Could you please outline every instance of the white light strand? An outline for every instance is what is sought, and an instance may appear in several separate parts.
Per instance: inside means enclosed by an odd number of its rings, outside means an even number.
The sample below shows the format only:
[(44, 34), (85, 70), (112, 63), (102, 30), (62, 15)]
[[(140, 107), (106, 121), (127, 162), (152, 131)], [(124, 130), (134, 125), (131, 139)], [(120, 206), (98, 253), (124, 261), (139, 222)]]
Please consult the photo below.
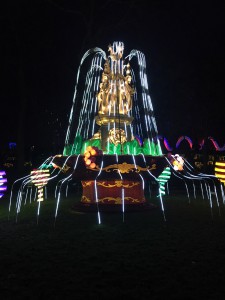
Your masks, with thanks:
[(75, 89), (72, 103), (72, 107), (70, 112), (69, 123), (66, 135), (65, 142), (65, 146), (69, 144), (69, 141), (71, 132), (71, 127), (73, 120), (74, 114), (73, 110), (74, 111), (75, 104), (76, 104), (78, 100), (77, 97), (77, 91), (79, 80), (80, 73), (82, 65), (85, 60), (90, 54), (98, 52), (105, 60), (106, 58), (106, 53), (101, 49), (97, 47), (90, 49), (82, 56), (81, 62), (78, 68), (78, 70), (76, 80)]

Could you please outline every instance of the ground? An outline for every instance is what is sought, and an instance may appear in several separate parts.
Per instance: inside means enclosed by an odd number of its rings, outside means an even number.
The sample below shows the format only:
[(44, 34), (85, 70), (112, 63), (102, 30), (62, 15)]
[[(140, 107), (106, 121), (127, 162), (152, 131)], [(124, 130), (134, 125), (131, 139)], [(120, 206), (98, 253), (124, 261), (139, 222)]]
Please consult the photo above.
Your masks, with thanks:
[(0, 205), (0, 229), (1, 233), (0, 246), (0, 263), (1, 267), (0, 278), (1, 299), (124, 299), (224, 299), (225, 252), (225, 210), (222, 204), (219, 210), (214, 198), (212, 212), (208, 200), (197, 195), (196, 199), (191, 194), (190, 203), (184, 190), (172, 191), (164, 198), (166, 221), (164, 221), (158, 197), (150, 199), (157, 208), (141, 212), (125, 212), (124, 219), (122, 213), (101, 213), (102, 224), (98, 224), (97, 214), (93, 212), (79, 212), (73, 209), (73, 204), (79, 200), (79, 192), (70, 194), (67, 198), (64, 194), (59, 206), (56, 223), (54, 219), (56, 200), (50, 195), (41, 206), (40, 214), (37, 225), (36, 213), (37, 209), (36, 202), (28, 203), (23, 205), (16, 223), (14, 203), (8, 220), (8, 210), (9, 194), (2, 197)]

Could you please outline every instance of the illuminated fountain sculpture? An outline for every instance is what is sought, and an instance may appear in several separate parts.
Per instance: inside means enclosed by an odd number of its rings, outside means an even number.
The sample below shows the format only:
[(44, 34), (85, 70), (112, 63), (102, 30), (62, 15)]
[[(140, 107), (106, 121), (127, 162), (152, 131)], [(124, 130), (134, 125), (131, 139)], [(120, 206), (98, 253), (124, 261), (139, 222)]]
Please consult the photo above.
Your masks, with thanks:
[[(107, 57), (105, 52), (98, 48), (90, 49), (83, 57), (78, 73), (77, 84), (75, 90), (74, 96), (65, 143), (64, 155), (67, 155), (83, 153), (88, 145), (94, 145), (103, 150), (104, 154), (140, 154), (140, 153), (156, 155), (162, 154), (160, 145), (157, 138), (158, 134), (147, 82), (145, 57), (140, 51), (134, 50), (123, 60), (123, 55), (124, 47), (123, 43), (115, 42), (113, 46), (109, 46), (110, 55)], [(90, 69), (87, 73), (82, 99), (76, 94), (79, 87), (79, 78), (80, 68), (89, 54), (94, 54)], [(136, 77), (133, 69), (131, 69), (130, 62), (132, 58), (136, 58), (140, 76)], [(81, 107), (80, 113), (73, 110)], [(143, 146), (141, 138), (146, 140)], [(75, 121), (79, 114), (78, 122)], [(83, 143), (86, 139), (87, 143)]]
[[(143, 53), (137, 50), (133, 50), (124, 59), (124, 44), (120, 42), (115, 42), (108, 47), (109, 55), (99, 48), (90, 49), (84, 55), (79, 66), (72, 105), (63, 153), (49, 158), (38, 169), (51, 169), (48, 181), (58, 180), (56, 186), (56, 207), (55, 218), (57, 214), (61, 195), (62, 187), (72, 182), (82, 182), (82, 194), (79, 206), (83, 208), (97, 208), (99, 223), (100, 223), (100, 210), (119, 208), (123, 213), (130, 208), (138, 208), (145, 209), (149, 207), (145, 196), (146, 184), (153, 182), (157, 187), (157, 195), (164, 215), (163, 195), (166, 193), (165, 188), (167, 182), (170, 178), (171, 173), (185, 184), (188, 197), (191, 183), (195, 194), (195, 183), (200, 183), (202, 195), (206, 194), (210, 201), (210, 205), (212, 208), (212, 190), (216, 197), (216, 202), (219, 206), (217, 187), (221, 192), (224, 204), (225, 199), (222, 185), (216, 176), (199, 173), (184, 159), (177, 155), (168, 154), (163, 156), (148, 86), (145, 57)], [(22, 181), (16, 203), (18, 214), (23, 200), (22, 192), (32, 181), (33, 176), (29, 175), (16, 181)], [(85, 83), (79, 73), (86, 71)], [(12, 196), (10, 202), (10, 209), (12, 202)], [(92, 57), (91, 62), (87, 60)]]
[[(124, 44), (120, 42), (116, 42), (109, 46), (109, 57), (97, 48), (93, 50), (95, 54), (89, 71), (86, 78), (86, 88), (82, 98), (80, 118), (75, 132), (70, 132), (74, 118), (75, 112), (72, 111), (67, 134), (64, 152), (64, 156), (55, 157), (53, 161), (54, 165), (62, 168), (62, 163), (66, 162), (64, 166), (69, 174), (75, 164), (78, 171), (74, 171), (72, 176), (74, 180), (82, 181), (83, 193), (81, 202), (87, 206), (92, 204), (107, 205), (141, 205), (146, 203), (144, 192), (145, 180), (155, 180), (167, 166), (167, 162), (162, 154), (157, 134), (157, 129), (151, 101), (148, 90), (145, 59), (143, 54), (138, 51), (134, 51), (123, 61)], [(130, 61), (133, 57), (137, 58), (140, 75), (140, 89), (133, 85), (136, 81), (134, 71), (130, 65)], [(90, 157), (95, 161), (91, 163)], [(81, 153), (85, 156), (78, 157)]]

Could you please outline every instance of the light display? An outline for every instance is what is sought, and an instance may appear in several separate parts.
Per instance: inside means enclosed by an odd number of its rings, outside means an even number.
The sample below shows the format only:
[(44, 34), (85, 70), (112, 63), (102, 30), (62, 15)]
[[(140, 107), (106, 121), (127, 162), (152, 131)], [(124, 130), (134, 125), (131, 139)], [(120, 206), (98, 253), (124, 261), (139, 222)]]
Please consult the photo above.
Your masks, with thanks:
[(41, 169), (39, 170), (35, 170), (31, 171), (31, 182), (36, 186), (38, 190), (38, 194), (37, 201), (42, 201), (44, 200), (43, 189), (46, 184), (47, 184), (50, 174), (48, 169), (44, 170), (45, 169)]
[(213, 137), (208, 137), (208, 139), (212, 142), (214, 147), (215, 147), (216, 151), (222, 151), (220, 152), (225, 151), (225, 145), (222, 147), (220, 147)]
[(184, 167), (184, 160), (180, 155), (176, 154), (171, 157), (173, 157), (172, 164), (174, 168), (174, 170), (183, 171)]
[[(190, 149), (194, 148), (193, 147), (193, 142), (191, 138), (187, 136), (180, 136), (177, 140), (175, 147), (178, 150), (182, 142), (186, 140), (188, 143)], [(225, 145), (221, 147), (220, 147), (218, 143), (213, 137), (209, 136), (208, 139), (212, 144), (215, 150), (219, 152), (224, 152), (225, 150)], [(163, 144), (166, 150), (170, 152), (174, 150), (171, 146), (167, 138), (160, 135), (159, 134), (158, 138), (160, 141), (163, 140)], [(198, 144), (199, 150), (203, 150), (203, 148), (205, 144), (205, 139), (201, 138), (198, 142)]]
[(0, 170), (0, 198), (4, 195), (7, 189), (7, 184), (6, 186), (7, 182), (7, 178), (4, 176), (6, 176), (6, 172), (2, 170), (1, 172)]
[(169, 167), (166, 167), (160, 175), (159, 175), (157, 179), (160, 185), (160, 191), (161, 195), (165, 195), (166, 193), (166, 185), (168, 182), (171, 176), (171, 172)]
[(190, 147), (191, 150), (193, 145), (193, 144), (191, 139), (189, 137), (185, 136), (181, 136), (181, 138), (180, 136), (176, 144), (176, 148), (178, 148), (180, 144), (183, 140), (186, 140), (188, 143)]
[[(83, 56), (78, 70), (72, 106), (65, 138), (65, 145), (62, 154), (48, 158), (38, 169), (43, 176), (43, 169), (51, 170), (48, 181), (58, 180), (56, 184), (55, 195), (56, 201), (55, 218), (57, 217), (59, 205), (61, 198), (62, 187), (70, 182), (82, 182), (82, 196), (79, 204), (82, 209), (91, 208), (96, 208), (99, 223), (101, 223), (101, 213), (105, 208), (118, 209), (124, 213), (130, 209), (149, 209), (149, 204), (145, 197), (146, 183), (154, 182), (157, 187), (157, 194), (163, 215), (165, 221), (163, 197), (166, 193), (166, 186), (172, 175), (180, 179), (185, 185), (188, 197), (190, 201), (190, 185), (195, 190), (195, 184), (201, 184), (202, 195), (204, 198), (204, 188), (212, 208), (211, 189), (215, 192), (217, 202), (219, 205), (218, 187), (224, 203), (225, 199), (221, 183), (216, 176), (199, 173), (183, 158), (179, 155), (163, 154), (157, 127), (149, 91), (146, 70), (146, 63), (144, 54), (137, 50), (133, 50), (124, 58), (124, 44), (120, 42), (115, 42), (108, 47), (109, 56), (100, 48), (89, 49)], [(16, 204), (18, 214), (23, 201), (22, 191), (28, 187), (31, 182), (35, 183), (35, 173), (19, 180), (21, 184)], [(186, 140), (192, 149), (192, 140), (185, 135), (178, 140), (177, 148), (182, 140)], [(164, 137), (164, 144), (168, 151), (172, 150), (167, 141)], [(86, 71), (86, 76), (79, 76), (83, 69)], [(87, 58), (92, 56), (92, 60), (86, 66)], [(13, 204), (11, 196), (9, 210)]]
[(220, 181), (224, 184), (225, 184), (225, 162), (223, 161), (218, 161), (216, 162), (215, 163), (215, 176), (219, 178)]
[[(78, 72), (77, 82), (65, 141), (64, 155), (83, 154), (87, 146), (95, 146), (102, 150), (106, 154), (138, 154), (161, 155), (162, 153), (160, 144), (157, 137), (158, 133), (151, 100), (149, 93), (146, 70), (145, 54), (133, 49), (127, 57), (123, 60), (124, 44), (121, 42), (115, 42), (109, 46), (109, 56), (101, 49), (95, 48), (86, 52), (81, 62)], [(78, 105), (78, 101), (77, 90), (80, 86), (79, 78), (80, 70), (85, 60), (90, 54), (94, 54), (91, 64), (90, 69), (87, 74), (85, 84), (86, 88), (83, 92), (83, 96), (80, 104)], [(139, 75), (137, 78), (131, 66), (131, 60), (136, 58), (139, 70)], [(74, 107), (81, 106), (80, 114), (76, 128), (74, 128), (75, 120)], [(140, 146), (139, 141), (136, 137), (140, 137), (143, 141), (144, 147)], [(134, 83), (139, 84), (139, 91), (134, 85)]]

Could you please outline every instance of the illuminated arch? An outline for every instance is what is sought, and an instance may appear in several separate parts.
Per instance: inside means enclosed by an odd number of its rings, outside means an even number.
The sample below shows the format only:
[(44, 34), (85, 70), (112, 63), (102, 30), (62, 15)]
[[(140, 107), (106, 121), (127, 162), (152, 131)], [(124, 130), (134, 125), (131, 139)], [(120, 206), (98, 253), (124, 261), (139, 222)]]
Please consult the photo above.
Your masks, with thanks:
[(213, 137), (208, 137), (208, 138), (212, 143), (214, 147), (216, 150), (217, 151), (225, 151), (225, 144), (223, 147), (219, 147), (218, 143), (217, 143)]
[(180, 145), (180, 144), (183, 140), (187, 140), (187, 141), (189, 145), (190, 149), (192, 149), (193, 145), (192, 140), (187, 136), (180, 136), (177, 141), (176, 146), (177, 149)]
[(160, 135), (158, 135), (158, 139), (161, 140), (163, 140), (164, 145), (167, 150), (168, 152), (169, 150), (169, 152), (173, 150), (172, 146), (171, 148), (168, 141), (165, 137), (163, 137)]

